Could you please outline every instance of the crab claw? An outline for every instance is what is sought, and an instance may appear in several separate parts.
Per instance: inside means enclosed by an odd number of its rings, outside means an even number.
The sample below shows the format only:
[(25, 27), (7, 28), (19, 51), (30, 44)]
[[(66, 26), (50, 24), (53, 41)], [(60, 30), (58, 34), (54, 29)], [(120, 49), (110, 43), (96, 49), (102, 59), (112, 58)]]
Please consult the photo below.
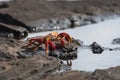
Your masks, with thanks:
[(69, 43), (73, 42), (72, 41), (72, 39), (68, 33), (63, 32), (59, 34), (58, 33), (57, 39), (59, 39), (63, 38)]
[(50, 41), (53, 40), (51, 41), (55, 40), (56, 36), (57, 38), (58, 32), (52, 32), (47, 35), (46, 36), (46, 41)]
[(57, 37), (58, 34), (59, 33), (55, 31), (48, 34), (51, 35), (55, 37)]
[(44, 44), (46, 45), (46, 50), (45, 48), (46, 52), (46, 55), (50, 55), (48, 54), (49, 50), (52, 51), (56, 50), (56, 46), (54, 42), (52, 41), (48, 41)]
[(67, 65), (70, 66), (72, 66), (72, 61), (70, 59), (70, 63), (67, 59), (66, 62), (67, 60)]

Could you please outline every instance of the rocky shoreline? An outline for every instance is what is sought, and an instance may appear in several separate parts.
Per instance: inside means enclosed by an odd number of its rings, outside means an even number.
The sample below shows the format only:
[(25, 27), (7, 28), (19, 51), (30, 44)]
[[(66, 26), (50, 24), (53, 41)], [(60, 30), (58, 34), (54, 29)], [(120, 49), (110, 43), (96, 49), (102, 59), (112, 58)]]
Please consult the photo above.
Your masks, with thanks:
[(1, 39), (0, 42), (0, 61), (1, 62), (0, 69), (0, 80), (33, 80), (74, 80), (72, 79), (79, 80), (119, 80), (120, 78), (119, 76), (120, 72), (120, 66), (114, 67), (112, 67), (108, 69), (98, 69), (93, 72), (77, 71), (69, 70), (64, 72), (60, 72), (59, 69), (62, 65), (66, 65), (65, 64), (61, 63), (60, 59), (54, 58), (56, 57), (47, 56), (43, 54), (39, 53), (35, 53), (35, 54), (28, 57), (21, 57), (18, 53), (25, 50), (22, 47), (26, 45), (27, 43), (28, 42), (16, 40), (12, 39), (0, 38)]
[[(17, 25), (4, 23), (4, 20), (0, 25), (0, 26), (4, 26), (2, 27), (0, 27), (1, 28), (0, 37), (5, 36), (3, 37), (14, 39), (22, 39), (28, 36), (29, 33), (38, 32), (50, 31), (57, 30), (61, 30), (65, 29), (78, 27), (86, 25), (93, 24), (104, 21), (108, 19), (112, 19), (120, 16), (120, 14), (108, 13), (103, 13), (105, 14), (89, 15), (77, 15), (66, 17), (57, 18), (53, 19), (43, 19), (35, 22), (31, 24), (29, 25), (31, 26), (28, 26), (23, 23), (21, 24), (21, 26)], [(14, 20), (11, 18), (7, 18), (7, 16), (5, 15), (0, 15), (6, 17), (8, 21), (9, 20), (10, 20), (18, 24), (19, 24), (22, 22), (16, 22), (16, 20)], [(3, 32), (4, 27), (6, 30), (6, 31), (4, 30)], [(24, 26), (22, 25), (23, 24), (24, 24)], [(14, 27), (11, 27), (12, 26)]]
[[(13, 1), (12, 0), (8, 2), (1, 2), (0, 5), (0, 24), (1, 22), (0, 26), (5, 25), (5, 28), (10, 29), (9, 30), (9, 31), (7, 35), (5, 35), (5, 37), (12, 38), (16, 38), (16, 36), (20, 36), (16, 39), (20, 39), (26, 37), (28, 33), (35, 32), (49, 31), (53, 30), (57, 30), (71, 28), (84, 25), (93, 24), (102, 21), (106, 20), (106, 19), (115, 17), (120, 15), (119, 8), (119, 0), (114, 1), (114, 0), (110, 1), (112, 0), (103, 1), (105, 0), (79, 0), (74, 2), (70, 1), (71, 2), (63, 1), (45, 1), (41, 0), (38, 2), (37, 0), (33, 1), (33, 0), (26, 1), (22, 0), (22, 1), (17, 0)], [(4, 28), (1, 28), (0, 34), (1, 38), (3, 34), (6, 33), (5, 29), (4, 31), (2, 30)], [(11, 25), (15, 27), (13, 28), (11, 28)], [(14, 31), (10, 31), (12, 29)], [(29, 5), (32, 4), (32, 6)], [(26, 4), (21, 4), (24, 3)], [(12, 32), (15, 31), (14, 33)], [(88, 6), (89, 4), (89, 8)], [(27, 33), (25, 32), (29, 32)], [(16, 34), (18, 35), (15, 35)]]
[(93, 72), (89, 72), (79, 71), (68, 71), (63, 73), (59, 73), (51, 75), (49, 75), (44, 79), (40, 79), (43, 80), (74, 80), (72, 79), (77, 80), (119, 80), (120, 78), (119, 76), (120, 72), (120, 66), (116, 66), (118, 67), (112, 67), (108, 69), (104, 69), (102, 70), (98, 69)]
[[(29, 33), (34, 32), (38, 32), (56, 30), (71, 28), (73, 28), (79, 26), (87, 25), (97, 23), (101, 21), (103, 21), (109, 18), (111, 18), (111, 19), (120, 15), (120, 1), (118, 0), (79, 0), (75, 2), (59, 1), (51, 2), (43, 0), (37, 1), (39, 0), (28, 0), (30, 1), (22, 0), (12, 0), (14, 1), (6, 2), (0, 2), (0, 64), (1, 62), (0, 69), (0, 80), (118, 80), (120, 79), (119, 74), (120, 76), (120, 66), (103, 70), (95, 70), (94, 72), (74, 71), (68, 71), (60, 73), (52, 74), (51, 73), (60, 67), (61, 63), (59, 59), (53, 58), (55, 57), (46, 56), (43, 54), (38, 54), (28, 57), (21, 57), (19, 53), (25, 49), (21, 48), (27, 44), (27, 42), (25, 41), (15, 40), (25, 38), (28, 34)], [(118, 39), (114, 39), (112, 43), (114, 44), (119, 43), (119, 37)]]

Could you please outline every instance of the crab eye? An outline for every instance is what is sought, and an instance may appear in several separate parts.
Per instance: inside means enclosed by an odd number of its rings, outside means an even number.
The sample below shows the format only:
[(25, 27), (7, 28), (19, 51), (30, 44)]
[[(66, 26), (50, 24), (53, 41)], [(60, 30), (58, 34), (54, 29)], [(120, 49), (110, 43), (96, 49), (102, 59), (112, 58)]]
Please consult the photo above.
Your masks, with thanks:
[(21, 33), (21, 36), (24, 36), (24, 33)]

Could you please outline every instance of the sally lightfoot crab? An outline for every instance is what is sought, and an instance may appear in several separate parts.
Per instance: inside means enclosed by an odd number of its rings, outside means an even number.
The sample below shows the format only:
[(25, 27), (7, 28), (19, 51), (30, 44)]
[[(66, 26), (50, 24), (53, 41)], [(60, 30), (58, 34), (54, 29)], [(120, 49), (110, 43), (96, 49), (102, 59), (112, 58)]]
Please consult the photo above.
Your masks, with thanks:
[(31, 47), (34, 51), (38, 49), (40, 45), (44, 44), (45, 46), (45, 51), (48, 56), (48, 52), (51, 51), (55, 50), (60, 47), (62, 47), (66, 44), (68, 44), (72, 42), (72, 39), (69, 34), (68, 34), (64, 32), (58, 34), (58, 32), (52, 32), (47, 35), (45, 36), (32, 37), (34, 38), (29, 39), (29, 44), (26, 46), (27, 48), (31, 46)]
[[(72, 42), (73, 38), (70, 38), (72, 37), (68, 34), (64, 32), (58, 34), (58, 32), (53, 32), (49, 33), (49, 34), (45, 36), (41, 36), (30, 38), (29, 41), (28, 45), (25, 47), (29, 48), (29, 47), (33, 49), (33, 51), (36, 51), (40, 46), (40, 45), (44, 44), (45, 46), (45, 51), (46, 55), (50, 55), (47, 53), (51, 52), (55, 51), (55, 50), (65, 46), (67, 44), (73, 43)], [(65, 61), (67, 61), (67, 65), (71, 66), (72, 64), (72, 62), (68, 60)]]

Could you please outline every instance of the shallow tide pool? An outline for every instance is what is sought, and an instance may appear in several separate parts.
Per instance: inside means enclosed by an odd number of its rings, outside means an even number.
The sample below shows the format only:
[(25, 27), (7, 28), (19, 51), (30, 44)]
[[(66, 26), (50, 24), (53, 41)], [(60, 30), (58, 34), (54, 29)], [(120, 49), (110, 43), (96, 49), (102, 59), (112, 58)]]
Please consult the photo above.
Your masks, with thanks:
[[(95, 41), (96, 42), (102, 46), (112, 48), (116, 47), (120, 47), (120, 45), (112, 45), (111, 43), (113, 39), (120, 37), (120, 18), (115, 19), (109, 20), (95, 24), (93, 24), (85, 26), (69, 29), (63, 30), (61, 30), (57, 31), (60, 32), (66, 32), (68, 33), (73, 37), (77, 39), (79, 39), (83, 41), (85, 45), (88, 45)], [(83, 49), (79, 48), (78, 51), (78, 57), (77, 59), (72, 61), (73, 63), (72, 68), (71, 66), (72, 70), (90, 71), (94, 71), (96, 69), (103, 69), (111, 67), (118, 66), (120, 65), (120, 51), (105, 51), (101, 54), (94, 54), (88, 49)], [(46, 32), (30, 34), (28, 34), (30, 35), (26, 38), (31, 37), (43, 35), (45, 35), (49, 33), (51, 31), (47, 31), (49, 32)]]

